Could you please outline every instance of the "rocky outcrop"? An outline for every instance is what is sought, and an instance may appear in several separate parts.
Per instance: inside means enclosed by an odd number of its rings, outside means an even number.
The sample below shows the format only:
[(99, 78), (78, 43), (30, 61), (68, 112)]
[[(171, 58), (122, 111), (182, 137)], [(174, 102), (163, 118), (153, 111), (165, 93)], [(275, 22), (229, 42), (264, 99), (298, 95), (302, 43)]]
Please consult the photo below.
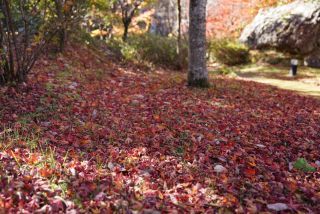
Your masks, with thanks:
[(320, 50), (318, 51), (316, 51), (305, 57), (304, 61), (304, 65), (310, 67), (316, 68), (320, 68)]
[(285, 51), (293, 54), (297, 54), (306, 56), (318, 50), (320, 46), (320, 1), (311, 1), (299, 0), (292, 3), (274, 8), (263, 10), (260, 11), (251, 24), (248, 25), (244, 30), (240, 38), (240, 41), (246, 44), (251, 48), (255, 49), (270, 48), (275, 48), (281, 51)]
[(177, 1), (169, 0), (165, 0), (163, 1), (159, 1), (156, 5), (155, 12), (152, 18), (151, 27), (151, 32), (159, 35), (166, 36), (173, 32), (174, 31), (176, 31), (177, 21)]

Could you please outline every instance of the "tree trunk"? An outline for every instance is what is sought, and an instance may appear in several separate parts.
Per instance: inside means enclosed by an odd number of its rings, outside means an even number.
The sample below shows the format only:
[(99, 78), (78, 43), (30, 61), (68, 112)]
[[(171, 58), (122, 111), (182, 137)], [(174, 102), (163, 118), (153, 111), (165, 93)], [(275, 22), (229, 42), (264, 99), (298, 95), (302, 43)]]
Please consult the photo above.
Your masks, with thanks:
[(182, 47), (181, 40), (181, 27), (182, 17), (181, 0), (177, 0), (178, 14), (178, 31), (177, 44), (178, 42), (177, 46), (178, 62), (178, 69), (181, 69), (183, 67), (182, 62), (182, 55), (181, 51)]
[[(8, 65), (5, 51), (1, 51), (0, 54), (0, 85), (2, 85), (6, 83), (6, 79), (7, 79), (6, 75), (8, 74), (9, 70), (9, 69)], [(3, 30), (2, 21), (4, 20), (0, 19), (0, 50), (5, 50), (4, 43), (4, 33), (5, 31)], [(2, 7), (1, 3), (0, 2), (0, 11)]]
[(55, 0), (55, 6), (58, 19), (60, 23), (58, 35), (59, 43), (59, 52), (63, 52), (65, 47), (66, 37), (66, 32), (65, 21), (63, 11), (63, 2), (60, 0)]
[(180, 43), (181, 39), (181, 27), (182, 17), (182, 13), (181, 0), (177, 0), (178, 14), (178, 40)]
[(62, 27), (59, 31), (59, 52), (62, 52), (60, 53), (64, 52), (66, 39), (66, 31), (64, 27)]
[[(7, 35), (8, 61), (8, 67), (9, 69), (7, 73), (7, 81), (11, 81), (18, 80), (19, 71), (20, 72), (21, 72), (19, 64), (20, 57), (18, 54), (17, 46), (17, 42), (15, 36), (15, 32), (12, 19), (11, 10), (9, 2), (7, 0), (3, 0), (2, 3), (2, 7), (4, 11), (5, 21), (5, 25), (7, 29)], [(17, 65), (17, 66), (14, 65), (14, 59), (16, 59)]]
[(190, 20), (189, 27), (189, 66), (188, 81), (188, 85), (194, 87), (208, 87), (209, 85), (207, 68), (206, 67), (206, 8), (207, 0), (190, 0), (189, 13)]
[(129, 21), (129, 23), (125, 22), (124, 23), (124, 30), (123, 37), (122, 38), (124, 42), (126, 42), (128, 37), (128, 31), (130, 23)]

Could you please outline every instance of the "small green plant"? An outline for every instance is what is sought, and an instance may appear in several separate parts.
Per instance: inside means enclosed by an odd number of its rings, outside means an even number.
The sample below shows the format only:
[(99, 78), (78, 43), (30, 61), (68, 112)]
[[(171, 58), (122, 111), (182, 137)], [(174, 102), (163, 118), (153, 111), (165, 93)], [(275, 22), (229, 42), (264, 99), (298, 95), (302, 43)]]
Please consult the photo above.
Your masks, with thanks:
[(176, 151), (177, 155), (182, 156), (183, 156), (184, 152), (185, 154), (185, 149), (181, 146), (180, 146), (176, 148)]
[(217, 61), (218, 62), (227, 65), (231, 66), (236, 65), (249, 63), (250, 61), (250, 53), (248, 48), (244, 45), (234, 40), (228, 39), (219, 39), (217, 40), (213, 40), (209, 42), (208, 49), (209, 60)]
[(315, 172), (316, 170), (317, 169), (313, 167), (309, 164), (308, 164), (307, 160), (303, 158), (299, 158), (298, 160), (294, 162), (293, 166), (295, 169), (300, 170), (304, 172)]
[(31, 133), (36, 131), (34, 130), (28, 131), (32, 134), (24, 134), (22, 133), (27, 131), (22, 128), (22, 129), (9, 128), (5, 128), (3, 132), (0, 133), (0, 150), (5, 150), (14, 148), (18, 146), (22, 146), (27, 148), (31, 151), (35, 150), (37, 148), (40, 136), (40, 134), (38, 133)]
[(85, 44), (92, 48), (95, 48), (99, 46), (102, 41), (101, 41), (98, 39), (91, 36), (90, 33), (89, 33), (82, 29), (78, 28), (74, 28), (74, 30), (72, 34), (69, 36), (71, 36), (71, 40), (73, 40), (73, 41), (81, 44)]
[(63, 70), (58, 73), (56, 77), (57, 79), (58, 80), (62, 82), (66, 82), (71, 76), (72, 78), (72, 71), (69, 69), (67, 68)]
[(285, 53), (274, 50), (270, 49), (272, 50), (260, 50), (250, 51), (251, 57), (251, 61), (254, 63), (264, 63), (272, 65), (279, 65), (288, 66), (290, 62), (291, 57), (300, 59), (300, 57), (296, 56), (290, 56), (290, 54)]
[(61, 191), (61, 195), (62, 197), (66, 197), (67, 196), (68, 188), (68, 184), (67, 182), (62, 180), (62, 181), (57, 182), (59, 183), (51, 182), (50, 181), (50, 185), (51, 189), (57, 191)]
[(223, 75), (228, 75), (234, 73), (234, 70), (228, 67), (224, 67), (224, 66), (222, 67), (217, 69), (213, 71), (214, 74)]

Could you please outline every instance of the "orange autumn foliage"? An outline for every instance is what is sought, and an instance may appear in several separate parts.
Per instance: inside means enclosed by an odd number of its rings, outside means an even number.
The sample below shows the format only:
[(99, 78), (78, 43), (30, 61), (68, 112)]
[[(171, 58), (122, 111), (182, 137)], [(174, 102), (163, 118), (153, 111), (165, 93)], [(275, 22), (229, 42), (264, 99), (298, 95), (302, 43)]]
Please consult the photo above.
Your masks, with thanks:
[(285, 0), (281, 1), (273, 0), (218, 0), (208, 4), (207, 27), (208, 36), (221, 38), (222, 37), (238, 37), (244, 27), (253, 19), (260, 9), (267, 8), (269, 7), (292, 2), (292, 0)]

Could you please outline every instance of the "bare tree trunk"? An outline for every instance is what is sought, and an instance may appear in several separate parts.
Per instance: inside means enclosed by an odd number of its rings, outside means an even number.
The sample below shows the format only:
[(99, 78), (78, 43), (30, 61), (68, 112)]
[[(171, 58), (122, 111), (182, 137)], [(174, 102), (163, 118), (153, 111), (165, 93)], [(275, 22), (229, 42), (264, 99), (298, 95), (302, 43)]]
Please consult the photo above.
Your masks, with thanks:
[(128, 33), (130, 22), (124, 22), (124, 30), (122, 38), (124, 42), (126, 42), (128, 37)]
[[(20, 76), (20, 72), (21, 72), (19, 63), (20, 57), (21, 56), (18, 56), (17, 44), (15, 34), (15, 32), (12, 20), (10, 4), (7, 0), (3, 0), (2, 9), (3, 7), (4, 12), (6, 25), (7, 27), (8, 53), (9, 65), (8, 80), (11, 81), (17, 79), (15, 80), (21, 81)], [(17, 69), (15, 68), (14, 63), (14, 59), (18, 60), (17, 61)]]
[(61, 30), (60, 28), (59, 35), (59, 51), (62, 53), (63, 52), (65, 48), (66, 38), (66, 31), (63, 27)]
[(181, 0), (177, 0), (178, 14), (178, 41), (181, 41), (181, 27), (182, 17), (182, 13)]
[(62, 52), (63, 52), (65, 47), (66, 37), (65, 21), (63, 11), (63, 4), (61, 0), (55, 0), (55, 5), (58, 18), (58, 19), (60, 23), (58, 35), (59, 41), (59, 51)]
[(120, 5), (122, 17), (122, 21), (124, 26), (124, 31), (122, 39), (125, 43), (127, 41), (128, 35), (129, 27), (131, 23), (136, 11), (140, 5), (143, 1), (138, 0), (134, 1), (131, 3), (128, 1), (119, 0), (117, 1)]
[[(16, 1), (6, 0), (0, 0), (0, 12), (3, 16), (0, 19), (0, 84), (13, 83), (20, 83), (25, 81), (28, 73), (31, 69), (37, 59), (40, 55), (43, 48), (56, 33), (56, 27), (53, 27), (54, 31), (49, 29), (43, 32), (44, 37), (37, 41), (31, 39), (33, 35), (29, 27), (31, 22), (29, 17), (31, 13), (45, 11), (48, 5), (41, 5), (44, 7), (39, 7), (41, 1), (31, 1), (35, 4), (25, 7), (25, 0)], [(17, 23), (22, 23), (21, 28), (22, 28), (21, 32), (18, 32), (19, 24)], [(45, 13), (42, 20), (47, 20)]]
[[(6, 75), (8, 74), (9, 70), (9, 66), (7, 60), (6, 55), (4, 51), (1, 51), (0, 54), (0, 61), (2, 65), (0, 67), (0, 85), (5, 84), (7, 78)], [(2, 19), (0, 19), (0, 50), (5, 50), (4, 43), (4, 32), (2, 23)], [(1, 10), (2, 6), (0, 3), (0, 8)]]
[(198, 87), (208, 87), (209, 85), (207, 68), (206, 67), (206, 8), (207, 0), (190, 0), (189, 13), (190, 20), (189, 27), (189, 63), (188, 84), (189, 86)]
[(181, 29), (182, 15), (181, 0), (177, 0), (178, 14), (178, 32), (177, 43), (178, 41), (177, 48), (178, 60), (178, 64), (179, 68), (177, 69), (181, 69), (182, 67), (182, 60), (181, 45), (182, 47), (181, 40)]

